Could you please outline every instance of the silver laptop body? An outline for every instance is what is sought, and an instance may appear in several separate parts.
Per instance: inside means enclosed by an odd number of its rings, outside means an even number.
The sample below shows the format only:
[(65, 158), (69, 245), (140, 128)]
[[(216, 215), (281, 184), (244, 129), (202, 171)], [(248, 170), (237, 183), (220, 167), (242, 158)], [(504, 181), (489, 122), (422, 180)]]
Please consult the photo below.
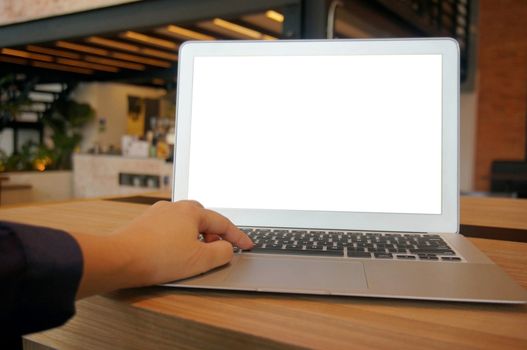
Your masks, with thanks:
[(459, 166), (459, 50), (456, 42), (450, 39), (396, 39), (392, 40), (247, 41), (186, 42), (180, 49), (177, 102), (177, 116), (173, 200), (194, 199), (228, 217), (251, 236), (257, 246), (251, 251), (235, 252), (232, 263), (202, 275), (166, 285), (177, 287), (291, 293), (505, 303), (526, 303), (527, 293), (459, 233)]

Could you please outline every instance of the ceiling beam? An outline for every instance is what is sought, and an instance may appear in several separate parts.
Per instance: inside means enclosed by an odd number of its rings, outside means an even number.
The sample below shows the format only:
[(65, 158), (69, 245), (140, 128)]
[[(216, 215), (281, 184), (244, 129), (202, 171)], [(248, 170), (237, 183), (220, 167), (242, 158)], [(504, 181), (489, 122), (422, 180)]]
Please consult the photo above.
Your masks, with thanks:
[(301, 0), (254, 0), (250, 1), (228, 0), (177, 0), (150, 0), (131, 3), (123, 5), (72, 14), (0, 27), (0, 47), (13, 46), (52, 41), (68, 38), (74, 38), (121, 31), (132, 27), (138, 30), (166, 24), (189, 22), (211, 18), (225, 16), (229, 17), (297, 3)]

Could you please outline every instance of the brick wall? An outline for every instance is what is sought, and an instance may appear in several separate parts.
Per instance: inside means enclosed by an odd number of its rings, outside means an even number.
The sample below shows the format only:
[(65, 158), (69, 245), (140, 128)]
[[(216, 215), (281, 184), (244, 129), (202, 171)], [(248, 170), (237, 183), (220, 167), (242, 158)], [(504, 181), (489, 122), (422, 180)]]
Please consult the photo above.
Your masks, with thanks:
[(525, 158), (525, 143), (527, 92), (527, 0), (480, 0), (479, 21), (478, 66), (479, 83), (478, 92), (478, 113), (476, 143), (475, 190), (486, 191), (490, 189), (490, 167), (492, 161), (498, 159), (520, 160)]

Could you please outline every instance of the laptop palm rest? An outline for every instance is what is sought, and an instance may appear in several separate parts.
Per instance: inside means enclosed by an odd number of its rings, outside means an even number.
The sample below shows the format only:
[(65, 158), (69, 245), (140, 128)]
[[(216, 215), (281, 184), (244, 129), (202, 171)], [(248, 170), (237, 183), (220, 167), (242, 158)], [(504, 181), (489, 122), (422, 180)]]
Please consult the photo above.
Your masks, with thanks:
[(330, 258), (290, 257), (243, 255), (236, 260), (222, 284), (226, 284), (235, 288), (251, 289), (262, 291), (275, 291), (313, 293), (345, 292), (347, 291), (367, 288), (363, 264), (359, 262), (345, 261)]

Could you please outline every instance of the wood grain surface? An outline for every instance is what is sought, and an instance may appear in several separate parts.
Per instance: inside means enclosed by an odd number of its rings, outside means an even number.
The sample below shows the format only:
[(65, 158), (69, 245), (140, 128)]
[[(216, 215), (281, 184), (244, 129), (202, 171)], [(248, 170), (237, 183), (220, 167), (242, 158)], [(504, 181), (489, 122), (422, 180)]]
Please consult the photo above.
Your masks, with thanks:
[[(349, 297), (333, 297), (239, 292), (171, 289), (160, 287), (124, 290), (83, 300), (77, 303), (77, 315), (63, 327), (29, 336), (28, 341), (59, 349), (233, 349), (244, 348), (267, 349), (293, 349), (297, 348), (332, 349), (527, 349), (527, 306), (494, 305)], [(4, 209), (0, 210), (0, 220), (10, 220), (96, 234), (109, 234), (116, 228), (146, 209), (146, 205), (96, 200)], [(527, 243), (523, 243), (482, 239), (469, 239), (523, 286), (527, 288)], [(476, 220), (479, 203), (462, 201), (464, 216)], [(518, 218), (510, 218), (513, 222), (523, 225)]]
[(496, 198), (482, 197), (471, 197), (465, 196), (461, 198), (461, 211), (460, 215), (462, 224), (467, 225), (490, 227), (503, 228), (521, 230), (527, 230), (527, 199)]

